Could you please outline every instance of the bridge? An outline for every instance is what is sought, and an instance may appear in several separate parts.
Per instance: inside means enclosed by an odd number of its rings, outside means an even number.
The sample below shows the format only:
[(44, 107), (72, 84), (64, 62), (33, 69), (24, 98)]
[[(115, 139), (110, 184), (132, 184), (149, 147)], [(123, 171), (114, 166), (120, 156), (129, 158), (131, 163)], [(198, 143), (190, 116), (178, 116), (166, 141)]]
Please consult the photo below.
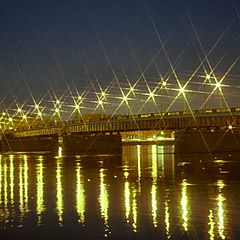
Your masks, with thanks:
[[(39, 99), (35, 98), (30, 93), (30, 99), (22, 104), (15, 98), (8, 107), (0, 105), (0, 120), (2, 149), (13, 150), (15, 145), (21, 144), (18, 150), (28, 150), (28, 146), (35, 144), (34, 149), (41, 150), (40, 141), (44, 145), (52, 146), (52, 142), (57, 142), (60, 146), (66, 139), (72, 144), (78, 142), (86, 146), (83, 139), (99, 135), (102, 141), (107, 141), (107, 136), (118, 136), (118, 144), (125, 132), (135, 132), (154, 131), (154, 135), (164, 132), (174, 133), (176, 146), (183, 142), (182, 148), (194, 141), (199, 145), (198, 149), (203, 148), (209, 151), (215, 148), (213, 143), (223, 139), (218, 148), (224, 145), (234, 145), (234, 150), (238, 149), (238, 135), (240, 124), (240, 107), (233, 107), (237, 106), (240, 87), (235, 84), (223, 84), (227, 74), (220, 78), (212, 73), (207, 75), (199, 74), (198, 76), (190, 75), (184, 84), (175, 79), (162, 80), (150, 83), (143, 78), (143, 84), (139, 79), (134, 83), (127, 82), (127, 85), (123, 85), (118, 82), (112, 83), (105, 88), (93, 86), (79, 93), (76, 88), (61, 95), (52, 93)], [(100, 142), (95, 138), (88, 141), (89, 146), (94, 142)]]
[(190, 111), (180, 111), (164, 113), (155, 113), (131, 115), (106, 116), (91, 120), (86, 121), (82, 121), (75, 120), (58, 122), (47, 124), (25, 126), (18, 129), (7, 130), (4, 134), (10, 134), (14, 137), (18, 138), (25, 137), (32, 137), (48, 135), (71, 134), (75, 133), (82, 134), (109, 133), (114, 132), (137, 131), (151, 130), (164, 131), (169, 130), (173, 131), (191, 129), (209, 129), (213, 130), (218, 129), (225, 129), (232, 130), (240, 127), (240, 108), (225, 108), (221, 109), (210, 109)]
[[(39, 146), (47, 144), (50, 148), (54, 148), (52, 141), (61, 145), (79, 145), (84, 146), (83, 150), (94, 143), (94, 147), (100, 146), (106, 150), (111, 144), (116, 145), (119, 151), (122, 132), (136, 132), (153, 131), (157, 134), (161, 132), (171, 131), (175, 133), (175, 141), (181, 139), (176, 146), (179, 152), (188, 147), (194, 142), (192, 148), (194, 152), (203, 151), (211, 151), (215, 148), (216, 152), (220, 149), (227, 150), (238, 150), (239, 142), (234, 140), (239, 137), (240, 119), (240, 108), (223, 108), (221, 109), (211, 109), (188, 111), (179, 111), (164, 113), (155, 113), (131, 115), (103, 116), (85, 121), (81, 120), (61, 121), (52, 123), (36, 125), (28, 125), (18, 128), (5, 130), (2, 134), (2, 142), (6, 144), (8, 150), (14, 149), (20, 141), (22, 146), (18, 150), (28, 150), (28, 146), (32, 145), (33, 140)], [(217, 149), (215, 146), (216, 144), (224, 135), (225, 139), (219, 145)], [(102, 147), (103, 142), (107, 143)], [(164, 137), (160, 140), (164, 141)]]

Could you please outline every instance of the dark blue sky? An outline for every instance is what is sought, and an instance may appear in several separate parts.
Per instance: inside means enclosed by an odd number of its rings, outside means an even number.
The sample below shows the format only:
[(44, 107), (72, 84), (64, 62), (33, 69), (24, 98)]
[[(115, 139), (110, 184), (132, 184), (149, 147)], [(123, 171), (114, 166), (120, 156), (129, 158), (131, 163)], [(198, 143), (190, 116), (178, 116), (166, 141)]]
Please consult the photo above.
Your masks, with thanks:
[[(112, 81), (115, 73), (120, 81), (126, 81), (125, 73), (133, 83), (140, 75), (141, 70), (146, 70), (146, 78), (152, 81), (159, 77), (158, 68), (163, 76), (171, 74), (169, 63), (164, 51), (160, 51), (161, 47), (160, 40), (165, 43), (165, 49), (179, 76), (191, 73), (200, 64), (200, 59), (204, 59), (204, 52), (208, 53), (218, 40), (220, 40), (211, 53), (208, 58), (212, 67), (223, 57), (224, 57), (216, 69), (216, 74), (222, 75), (226, 70), (240, 54), (240, 0), (234, 0), (134, 0), (51, 0), (10, 0), (6, 1), (2, 0), (0, 10), (0, 69), (1, 87), (0, 91), (2, 98), (9, 92), (20, 96), (24, 94), (28, 85), (35, 95), (45, 93), (49, 87), (62, 91), (66, 90), (66, 85), (75, 86), (79, 89), (83, 89), (97, 78), (101, 85), (105, 85)], [(236, 66), (231, 73), (240, 76), (239, 62)], [(204, 67), (209, 70), (207, 62)]]

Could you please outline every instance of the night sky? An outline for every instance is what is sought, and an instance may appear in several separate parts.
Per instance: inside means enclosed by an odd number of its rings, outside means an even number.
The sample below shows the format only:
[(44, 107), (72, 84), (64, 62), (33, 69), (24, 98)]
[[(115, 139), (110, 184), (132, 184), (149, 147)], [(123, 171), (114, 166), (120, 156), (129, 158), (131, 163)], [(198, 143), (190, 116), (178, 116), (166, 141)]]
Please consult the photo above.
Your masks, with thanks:
[[(210, 53), (207, 58), (213, 67), (221, 60), (214, 71), (216, 75), (223, 75), (228, 68), (240, 55), (240, 0), (147, 0), (143, 1), (139, 0), (73, 0), (69, 1), (59, 0), (52, 1), (42, 0), (2, 0), (0, 10), (0, 57), (1, 99), (7, 95), (13, 95), (23, 99), (29, 87), (34, 95), (40, 95), (52, 88), (56, 91), (64, 92), (67, 86), (74, 86), (80, 91), (97, 80), (104, 87), (117, 77), (120, 82), (126, 82), (127, 77), (131, 82), (135, 82), (144, 70), (147, 81), (155, 81), (160, 75), (168, 77), (171, 73), (170, 60), (181, 79), (185, 81), (184, 77), (192, 73), (204, 58), (204, 54)], [(236, 80), (240, 77), (239, 61), (228, 75)], [(200, 69), (203, 73), (205, 69), (210, 72), (207, 60)], [(162, 42), (165, 47), (165, 51), (161, 50)]]

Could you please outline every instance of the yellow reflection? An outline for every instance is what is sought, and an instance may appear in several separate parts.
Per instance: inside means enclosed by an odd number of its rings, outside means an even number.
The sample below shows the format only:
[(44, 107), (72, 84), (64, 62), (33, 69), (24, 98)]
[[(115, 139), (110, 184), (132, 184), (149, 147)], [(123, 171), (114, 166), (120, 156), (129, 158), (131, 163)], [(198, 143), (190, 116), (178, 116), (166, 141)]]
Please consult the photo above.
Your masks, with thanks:
[(157, 166), (157, 145), (152, 145), (152, 180), (151, 196), (152, 210), (152, 218), (154, 227), (157, 227), (157, 193), (157, 179), (158, 175)]
[(209, 210), (209, 216), (208, 214), (209, 224), (208, 222), (209, 228), (209, 232), (208, 230), (210, 240), (214, 240), (215, 239), (214, 232), (214, 224), (213, 215), (213, 211), (211, 210)]
[(135, 232), (137, 232), (137, 219), (138, 215), (137, 202), (137, 192), (136, 188), (133, 188), (133, 194), (132, 207), (133, 221), (132, 225), (134, 233)]
[(225, 185), (223, 181), (221, 180), (220, 179), (217, 183), (218, 188), (219, 192), (217, 199), (218, 203), (218, 230), (219, 234), (222, 239), (225, 239), (224, 230), (224, 219), (225, 215), (224, 208), (224, 203), (225, 199), (223, 195), (222, 190), (223, 189)]
[(154, 227), (157, 227), (157, 222), (158, 224), (157, 219), (157, 189), (156, 184), (153, 179), (152, 189), (151, 189), (152, 209), (152, 218)]
[(4, 167), (4, 202), (5, 216), (3, 217), (7, 218), (8, 214), (8, 186), (7, 171), (7, 163), (5, 160)]
[(23, 185), (23, 168), (22, 164), (23, 165), (21, 160), (20, 159), (19, 168), (19, 208), (22, 215), (24, 215), (24, 195), (23, 190), (24, 192), (23, 188), (24, 190)]
[(105, 230), (105, 236), (108, 236), (110, 234), (109, 230), (108, 219), (108, 212), (109, 204), (107, 184), (106, 186), (104, 179), (105, 176), (104, 169), (101, 168), (100, 171), (100, 192), (99, 201), (100, 205), (101, 215), (104, 220)]
[(58, 157), (62, 157), (62, 147), (59, 147), (58, 150)]
[(57, 187), (56, 195), (57, 193), (56, 200), (57, 200), (56, 205), (57, 212), (58, 216), (59, 224), (61, 227), (63, 224), (63, 195), (62, 178), (62, 171), (61, 160), (63, 159), (58, 159), (57, 161), (56, 178), (56, 189)]
[(217, 183), (217, 187), (218, 185), (219, 192), (221, 192), (225, 185), (223, 180), (218, 180)]
[(13, 159), (13, 155), (8, 156), (10, 157), (10, 193), (11, 205), (15, 204), (14, 203), (14, 168)]
[(23, 162), (22, 160), (20, 161), (19, 170), (19, 208), (22, 215), (24, 215), (28, 209), (28, 166), (27, 157), (25, 154), (23, 157)]
[(157, 145), (152, 145), (152, 178), (155, 179), (158, 177), (157, 166), (158, 168), (157, 163)]
[(129, 216), (131, 208), (130, 207), (130, 190), (129, 183), (127, 180), (124, 185), (124, 189), (125, 201), (125, 216), (128, 223), (129, 221)]
[(137, 232), (137, 220), (138, 216), (137, 199), (137, 190), (136, 186), (130, 186), (130, 184), (128, 180), (129, 173), (126, 171), (125, 170), (124, 175), (126, 179), (124, 185), (124, 197), (125, 211), (125, 215), (127, 223), (131, 224), (132, 227), (134, 232)]
[(187, 188), (187, 181), (188, 180), (184, 179), (181, 185), (182, 187), (182, 196), (181, 200), (182, 214), (182, 225), (185, 231), (188, 231), (188, 205)]
[(78, 164), (76, 170), (77, 183), (76, 196), (76, 209), (79, 216), (79, 222), (83, 224), (85, 220), (85, 194), (84, 187), (81, 174), (81, 169), (78, 162)]
[(170, 239), (171, 238), (170, 231), (170, 217), (169, 208), (169, 204), (168, 199), (166, 199), (165, 204), (165, 218), (164, 222), (165, 220), (166, 233), (167, 239)]
[(2, 202), (2, 155), (0, 155), (0, 205)]
[(44, 191), (43, 168), (43, 158), (41, 155), (39, 158), (39, 161), (37, 165), (37, 204), (36, 209), (38, 217), (38, 225), (42, 224), (41, 223), (41, 216), (44, 211)]
[(160, 168), (161, 166), (163, 177), (165, 173), (165, 167), (164, 156), (165, 158), (164, 150), (164, 146), (158, 146), (158, 151), (160, 154)]
[(138, 176), (139, 180), (138, 178), (139, 181), (141, 177), (141, 146), (139, 145), (137, 145), (137, 162), (138, 172)]
[(25, 210), (28, 211), (28, 162), (27, 157), (28, 156), (24, 155), (24, 200)]

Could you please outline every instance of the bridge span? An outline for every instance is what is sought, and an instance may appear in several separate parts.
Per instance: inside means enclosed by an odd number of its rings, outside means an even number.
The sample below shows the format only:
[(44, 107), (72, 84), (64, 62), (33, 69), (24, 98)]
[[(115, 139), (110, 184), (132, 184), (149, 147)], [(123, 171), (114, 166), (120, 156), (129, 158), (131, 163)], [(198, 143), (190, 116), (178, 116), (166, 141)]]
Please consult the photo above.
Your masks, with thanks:
[(57, 122), (54, 124), (45, 124), (26, 126), (18, 129), (6, 130), (5, 133), (10, 134), (14, 137), (28, 137), (49, 135), (78, 133), (83, 134), (119, 132), (132, 131), (155, 130), (170, 130), (174, 131), (188, 129), (222, 129), (224, 128), (231, 129), (240, 127), (240, 108), (231, 108), (225, 109), (213, 109), (189, 111), (180, 111), (164, 113), (154, 113), (130, 115), (105, 116), (97, 119), (85, 121), (77, 120)]
[[(190, 111), (179, 111), (163, 113), (154, 113), (130, 115), (103, 116), (99, 118), (86, 121), (78, 120), (64, 121), (47, 124), (30, 125), (19, 128), (8, 129), (2, 132), (1, 138), (5, 140), (3, 145), (11, 145), (7, 149), (14, 148), (13, 144), (19, 141), (24, 145), (28, 145), (28, 139), (35, 139), (36, 142), (41, 141), (45, 141), (51, 139), (50, 142), (57, 140), (58, 144), (62, 142), (62, 138), (67, 139), (68, 143), (73, 144), (80, 141), (82, 144), (86, 138), (87, 145), (91, 145), (91, 140), (99, 144), (96, 137), (89, 139), (90, 136), (94, 136), (101, 135), (101, 142), (108, 141), (103, 136), (111, 135), (111, 137), (119, 135), (118, 139), (114, 138), (118, 144), (122, 132), (139, 131), (171, 131), (175, 133), (176, 150), (182, 149), (184, 145), (191, 144), (195, 141), (194, 145), (200, 146), (193, 151), (203, 150), (206, 151), (211, 151), (222, 136), (227, 137), (226, 141), (233, 146), (240, 146), (239, 142), (234, 140), (239, 139), (240, 115), (240, 108), (224, 108), (222, 109), (210, 109)], [(219, 143), (221, 147), (224, 143)], [(212, 141), (208, 142), (209, 138)], [(110, 139), (109, 144), (112, 144)]]

